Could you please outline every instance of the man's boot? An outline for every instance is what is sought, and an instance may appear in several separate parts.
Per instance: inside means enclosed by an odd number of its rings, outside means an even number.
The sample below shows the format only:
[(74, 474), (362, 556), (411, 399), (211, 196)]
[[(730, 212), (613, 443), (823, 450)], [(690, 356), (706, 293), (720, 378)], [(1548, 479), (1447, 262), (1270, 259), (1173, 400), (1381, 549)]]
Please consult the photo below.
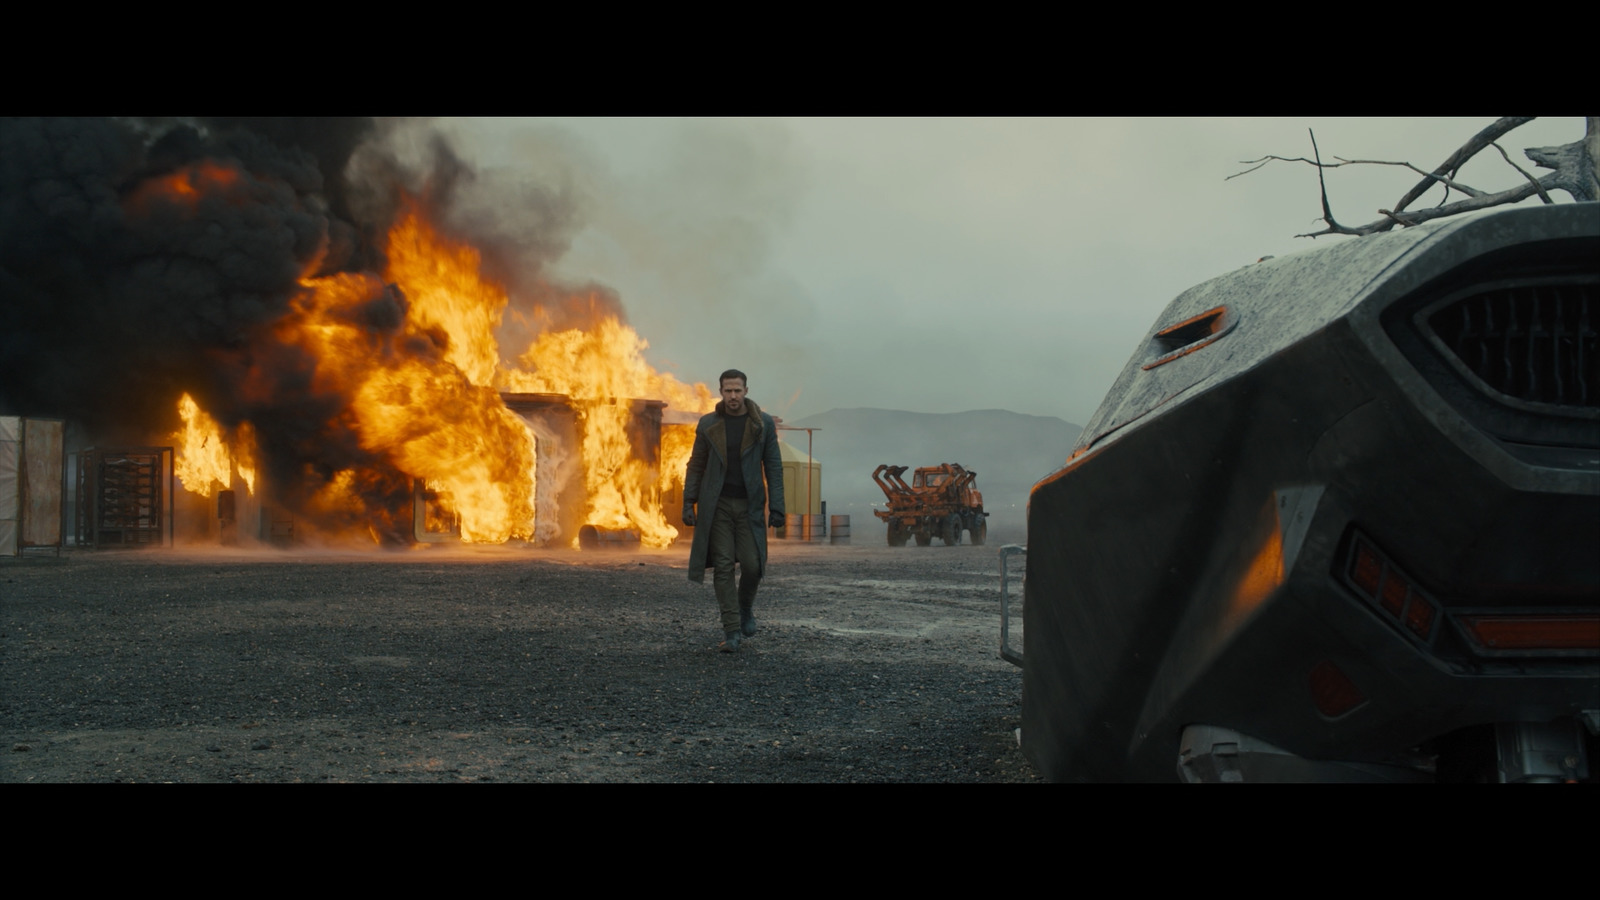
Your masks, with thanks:
[(729, 653), (738, 652), (740, 641), (740, 632), (739, 630), (725, 632), (725, 640), (719, 644), (718, 649), (720, 652)]
[(740, 630), (744, 636), (753, 636), (757, 630), (757, 623), (753, 615), (752, 609), (753, 601), (741, 601), (740, 606), (740, 614), (741, 626)]

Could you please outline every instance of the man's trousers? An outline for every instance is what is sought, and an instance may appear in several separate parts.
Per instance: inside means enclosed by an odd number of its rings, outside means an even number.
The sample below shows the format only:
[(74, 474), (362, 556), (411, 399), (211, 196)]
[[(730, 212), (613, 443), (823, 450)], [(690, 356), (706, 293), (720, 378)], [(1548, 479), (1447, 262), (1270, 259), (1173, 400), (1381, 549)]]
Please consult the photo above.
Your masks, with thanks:
[[(752, 603), (762, 576), (759, 554), (751, 527), (747, 499), (719, 498), (711, 525), (708, 557), (714, 570), (714, 586), (724, 632), (738, 631), (741, 625), (740, 604), (749, 607)], [(734, 570), (736, 561), (739, 567), (738, 585), (736, 589)]]

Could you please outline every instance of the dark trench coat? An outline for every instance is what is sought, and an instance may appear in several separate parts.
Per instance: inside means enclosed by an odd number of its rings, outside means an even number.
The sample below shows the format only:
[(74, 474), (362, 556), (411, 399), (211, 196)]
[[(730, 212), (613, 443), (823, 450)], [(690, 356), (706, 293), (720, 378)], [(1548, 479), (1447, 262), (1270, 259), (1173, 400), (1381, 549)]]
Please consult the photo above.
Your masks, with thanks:
[[(712, 520), (728, 470), (726, 427), (720, 412), (724, 405), (719, 402), (717, 410), (702, 417), (696, 427), (694, 444), (686, 472), (684, 494), (685, 505), (698, 502), (697, 522), (688, 565), (688, 579), (703, 583), (708, 563)], [(748, 494), (748, 523), (755, 540), (761, 566), (764, 573), (767, 557), (767, 507), (781, 514), (785, 511), (782, 474), (782, 463), (774, 420), (747, 398), (748, 418), (742, 440), (739, 460)]]

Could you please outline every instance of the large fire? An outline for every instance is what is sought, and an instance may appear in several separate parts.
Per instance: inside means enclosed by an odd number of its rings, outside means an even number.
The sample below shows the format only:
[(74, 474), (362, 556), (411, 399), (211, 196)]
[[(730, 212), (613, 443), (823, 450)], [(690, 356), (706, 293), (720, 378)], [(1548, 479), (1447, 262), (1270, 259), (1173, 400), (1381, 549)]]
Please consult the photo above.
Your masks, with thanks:
[[(674, 411), (709, 412), (717, 398), (704, 384), (690, 385), (657, 371), (644, 360), (645, 340), (613, 315), (599, 315), (584, 327), (545, 331), (514, 358), (503, 352), (496, 335), (511, 298), (504, 287), (485, 277), (479, 251), (439, 233), (415, 201), (407, 202), (387, 236), (385, 272), (302, 277), (303, 290), (254, 351), (236, 390), (243, 395), (270, 391), (278, 374), (263, 373), (261, 360), (278, 358), (273, 346), (312, 361), (302, 387), (307, 397), (326, 400), (340, 429), (354, 433), (364, 454), (384, 464), (325, 471), (314, 494), (296, 499), (291, 512), (319, 533), (380, 539), (406, 485), (394, 476), (423, 481), (438, 506), (453, 516), (464, 541), (542, 540), (553, 536), (548, 500), (541, 509), (539, 440), (534, 424), (508, 409), (500, 392), (566, 395), (580, 424), (576, 472), (582, 483), (583, 523), (606, 529), (633, 529), (645, 546), (665, 547), (678, 535), (661, 511), (660, 490), (680, 486), (688, 451), (679, 428), (666, 428), (658, 461), (641, 458), (630, 435), (629, 399), (664, 400)], [(256, 437), (267, 424), (248, 420), (224, 429), (187, 393), (178, 406), (184, 429), (174, 436), (177, 475), (188, 491), (209, 497), (226, 488), (252, 495), (257, 491)], [(225, 169), (207, 165), (141, 187), (137, 202), (152, 203), (165, 191), (175, 203), (192, 204), (195, 192), (232, 186)], [(577, 534), (561, 534), (561, 541), (576, 545)]]

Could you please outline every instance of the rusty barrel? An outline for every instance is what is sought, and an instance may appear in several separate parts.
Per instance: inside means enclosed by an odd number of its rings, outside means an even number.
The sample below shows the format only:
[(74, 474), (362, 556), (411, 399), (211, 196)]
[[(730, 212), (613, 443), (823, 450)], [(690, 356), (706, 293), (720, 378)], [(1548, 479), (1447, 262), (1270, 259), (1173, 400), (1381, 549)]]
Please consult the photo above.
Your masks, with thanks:
[(586, 525), (579, 529), (579, 545), (581, 550), (637, 550), (640, 546), (639, 532), (631, 529), (605, 529), (590, 525)]
[(787, 540), (808, 541), (817, 541), (823, 539), (823, 523), (820, 516), (809, 514), (790, 514), (785, 516), (786, 524), (783, 535)]
[(828, 522), (828, 530), (829, 542), (835, 544), (850, 544), (850, 515), (831, 515)]

